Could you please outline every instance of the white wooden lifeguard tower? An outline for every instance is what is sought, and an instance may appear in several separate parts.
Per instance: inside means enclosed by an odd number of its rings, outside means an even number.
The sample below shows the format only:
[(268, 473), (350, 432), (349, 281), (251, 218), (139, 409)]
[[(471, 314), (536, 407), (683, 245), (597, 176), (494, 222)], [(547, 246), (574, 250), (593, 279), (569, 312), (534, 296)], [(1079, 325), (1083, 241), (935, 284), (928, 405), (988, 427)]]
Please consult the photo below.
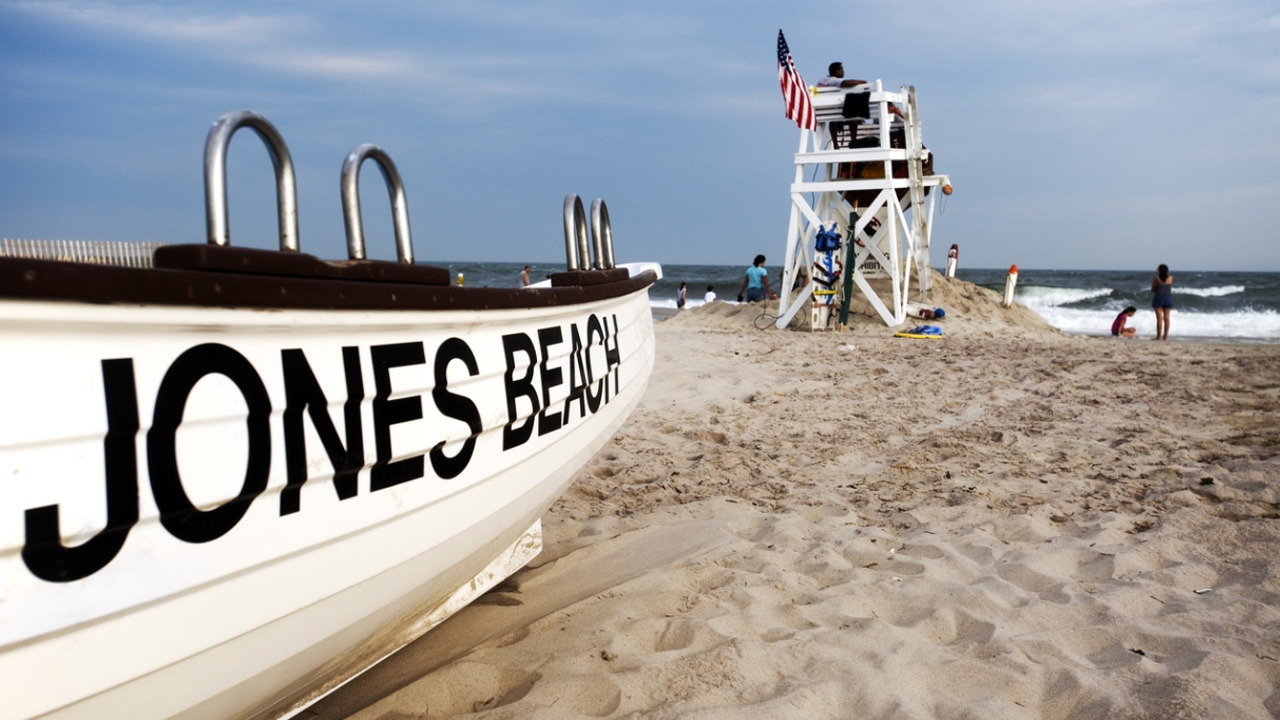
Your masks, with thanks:
[[(795, 176), (790, 191), (792, 203), (783, 271), (777, 327), (783, 329), (811, 298), (811, 330), (832, 328), (833, 312), (847, 307), (855, 284), (888, 326), (907, 321), (912, 267), (916, 270), (919, 303), (927, 303), (930, 280), (930, 236), (936, 193), (927, 190), (936, 187), (950, 194), (949, 176), (932, 174), (930, 151), (924, 147), (914, 87), (902, 87), (899, 92), (885, 92), (880, 80), (850, 88), (810, 89), (818, 130), (801, 129), (799, 149), (795, 156)], [(834, 228), (841, 236), (840, 250), (815, 251), (818, 232)], [(882, 281), (878, 293), (868, 280), (887, 277), (888, 289)], [(839, 322), (847, 322), (847, 311), (840, 313)], [(797, 287), (797, 276), (808, 281)]]

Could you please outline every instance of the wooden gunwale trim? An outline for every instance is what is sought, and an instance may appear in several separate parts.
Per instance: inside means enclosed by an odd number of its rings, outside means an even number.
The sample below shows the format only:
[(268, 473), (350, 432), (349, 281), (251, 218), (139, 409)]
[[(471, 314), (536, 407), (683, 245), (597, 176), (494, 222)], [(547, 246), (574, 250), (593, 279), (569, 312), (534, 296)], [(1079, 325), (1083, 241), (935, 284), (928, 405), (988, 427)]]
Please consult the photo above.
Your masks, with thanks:
[(99, 304), (123, 304), (287, 310), (474, 310), (538, 308), (577, 304), (618, 298), (646, 288), (658, 280), (653, 270), (615, 282), (544, 288), (489, 288), (319, 277), (302, 277), (199, 270), (146, 269), (20, 258), (0, 258), (0, 299), (44, 300)]

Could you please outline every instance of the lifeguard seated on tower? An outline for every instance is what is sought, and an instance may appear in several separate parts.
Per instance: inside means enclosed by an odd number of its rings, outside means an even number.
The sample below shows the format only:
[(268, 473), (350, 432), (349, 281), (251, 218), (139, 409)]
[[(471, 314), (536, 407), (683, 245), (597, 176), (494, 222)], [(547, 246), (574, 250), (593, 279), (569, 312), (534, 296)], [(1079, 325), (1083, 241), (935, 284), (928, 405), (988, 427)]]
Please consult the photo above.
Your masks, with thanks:
[[(851, 122), (829, 122), (833, 148), (879, 147), (878, 133), (872, 132), (872, 126), (879, 126), (879, 103), (872, 104), (869, 100), (873, 88), (866, 80), (845, 78), (842, 63), (834, 62), (829, 65), (829, 75), (820, 80), (815, 90), (819, 94), (839, 91), (844, 96), (840, 115)], [(887, 103), (888, 112), (892, 114), (890, 147), (901, 148), (905, 146), (902, 111), (893, 103)], [(857, 132), (859, 124), (866, 126), (862, 133)]]
[[(882, 129), (880, 113), (881, 102), (871, 101), (872, 93), (879, 91), (878, 85), (857, 79), (845, 79), (841, 63), (831, 63), (829, 75), (819, 82), (813, 101), (817, 120), (827, 126), (832, 150), (856, 149), (877, 150), (882, 148), (882, 131), (887, 130), (887, 148), (906, 149), (904, 116), (896, 103), (885, 102), (890, 124)], [(841, 162), (836, 167), (836, 179), (880, 179), (885, 177), (885, 157), (863, 162)], [(855, 207), (865, 206), (873, 201), (878, 191), (846, 191), (841, 194), (847, 202)], [(896, 159), (892, 164), (893, 178), (908, 178), (909, 173), (906, 161)], [(933, 175), (933, 154), (925, 150), (921, 170), (924, 175)], [(908, 199), (905, 188), (898, 193), (901, 199)]]

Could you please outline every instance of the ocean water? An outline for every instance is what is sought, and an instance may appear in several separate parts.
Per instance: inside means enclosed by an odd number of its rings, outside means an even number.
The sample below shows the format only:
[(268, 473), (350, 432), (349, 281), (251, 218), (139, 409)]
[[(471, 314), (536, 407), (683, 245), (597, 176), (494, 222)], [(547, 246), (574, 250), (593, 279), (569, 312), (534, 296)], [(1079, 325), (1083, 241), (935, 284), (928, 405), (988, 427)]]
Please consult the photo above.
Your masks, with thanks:
[[(1170, 338), (1280, 342), (1280, 273), (1191, 271), (1174, 269), (1173, 308), (1170, 319)], [(1055, 327), (1072, 334), (1109, 336), (1111, 323), (1119, 312), (1131, 304), (1138, 312), (1128, 323), (1136, 328), (1139, 337), (1154, 337), (1155, 315), (1151, 308), (1151, 284), (1156, 271), (1084, 271), (1035, 270), (1020, 268), (1015, 299), (1035, 311)], [(977, 269), (967, 270), (960, 268), (956, 277), (1003, 293), (1008, 270)]]
[[(1280, 343), (1280, 273), (1183, 271), (1174, 268), (1174, 302), (1169, 339), (1211, 339)], [(1101, 336), (1109, 335), (1112, 320), (1126, 306), (1133, 305), (1139, 310), (1129, 324), (1137, 328), (1138, 336), (1155, 336), (1155, 318), (1150, 306), (1150, 286), (1155, 271), (1083, 271), (1020, 269), (1015, 299), (1038, 313), (1052, 325), (1070, 334)], [(689, 307), (701, 306), (708, 285), (713, 286), (719, 300), (734, 302), (749, 260), (739, 266), (664, 264), (664, 276), (651, 291), (651, 302), (655, 309), (674, 311), (680, 282), (688, 283)], [(457, 262), (445, 263), (455, 278), (461, 272), (467, 285), (518, 286), (522, 264)], [(960, 267), (956, 277), (1003, 294), (1007, 269), (971, 269)], [(532, 266), (531, 277), (535, 281), (563, 269), (563, 265)], [(766, 265), (771, 271), (770, 282), (780, 282), (778, 265)]]

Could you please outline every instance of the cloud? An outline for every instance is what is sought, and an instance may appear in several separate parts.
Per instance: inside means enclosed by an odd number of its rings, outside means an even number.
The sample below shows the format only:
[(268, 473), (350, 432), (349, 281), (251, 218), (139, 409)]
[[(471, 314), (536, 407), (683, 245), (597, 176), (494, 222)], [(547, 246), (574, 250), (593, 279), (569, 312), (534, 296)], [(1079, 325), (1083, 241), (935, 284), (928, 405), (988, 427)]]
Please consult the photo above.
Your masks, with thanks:
[(30, 0), (15, 4), (15, 8), (58, 24), (81, 27), (92, 32), (117, 36), (130, 41), (145, 40), (176, 47), (206, 58), (244, 65), (271, 72), (345, 81), (362, 81), (429, 77), (424, 60), (402, 53), (381, 52), (369, 53), (329, 50), (319, 41), (308, 38), (322, 30), (314, 21), (304, 16), (242, 13), (210, 14), (188, 8), (156, 5), (127, 5), (99, 2), (76, 2), (69, 0)]
[(155, 5), (122, 6), (103, 2), (84, 3), (61, 0), (31, 0), (14, 4), (15, 8), (58, 23), (82, 26), (93, 30), (122, 34), (133, 37), (153, 38), (175, 43), (193, 41), (226, 47), (268, 43), (275, 36), (303, 20), (299, 18), (239, 14), (224, 16), (191, 13), (184, 9)]
[(339, 79), (355, 80), (381, 78), (412, 77), (419, 65), (414, 59), (400, 54), (370, 55), (297, 50), (278, 53), (266, 52), (255, 54), (251, 59), (256, 65), (302, 74)]
[[(451, 42), (432, 43), (436, 51), (422, 51), (401, 32), (408, 25), (431, 27), (430, 18), (417, 17), (404, 21), (379, 47), (414, 47), (410, 50), (355, 51), (349, 46), (362, 41), (348, 34), (344, 18), (245, 12), (215, 14), (189, 7), (66, 0), (26, 0), (12, 5), (15, 9), (60, 26), (74, 28), (136, 44), (141, 42), (208, 63), (232, 63), (264, 74), (359, 85), (359, 90), (377, 93), (415, 93), (425, 99), (449, 97), (449, 103), (439, 103), (433, 110), (442, 114), (455, 114), (495, 105), (493, 98), (556, 97), (577, 103), (594, 99), (580, 85), (565, 81), (564, 57), (549, 56), (538, 50), (472, 51), (450, 52)], [(604, 96), (593, 100), (611, 104)]]

